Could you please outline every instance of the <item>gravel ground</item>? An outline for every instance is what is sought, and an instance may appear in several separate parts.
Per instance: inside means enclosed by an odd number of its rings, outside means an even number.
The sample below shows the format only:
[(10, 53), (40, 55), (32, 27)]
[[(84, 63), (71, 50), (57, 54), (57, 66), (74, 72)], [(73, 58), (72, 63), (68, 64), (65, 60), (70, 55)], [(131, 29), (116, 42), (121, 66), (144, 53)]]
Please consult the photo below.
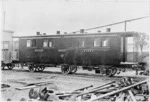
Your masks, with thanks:
[[(123, 77), (127, 76), (130, 77), (134, 77), (132, 78), (138, 81), (140, 81), (145, 79), (148, 77), (143, 76), (135, 75), (135, 71), (128, 71), (120, 74), (113, 77), (108, 77), (97, 74), (96, 75), (94, 71), (88, 71), (80, 69), (74, 74), (72, 75), (67, 75), (61, 74), (60, 68), (47, 68), (43, 71), (45, 72), (36, 72), (32, 73), (28, 71), (27, 67), (23, 68), (24, 69), (16, 67), (12, 70), (2, 70), (2, 77), (1, 81), (2, 83), (10, 85), (10, 87), (1, 89), (2, 99), (3, 100), (11, 99), (13, 101), (18, 101), (22, 98), (26, 98), (28, 101), (29, 97), (28, 95), (29, 93), (29, 89), (21, 90), (16, 90), (15, 88), (24, 86), (24, 85), (28, 83), (43, 82), (47, 81), (52, 83), (45, 86), (49, 86), (48, 87), (56, 92), (69, 92), (76, 89), (91, 85), (96, 86), (102, 85), (109, 82), (114, 81), (112, 80), (118, 81)], [(40, 87), (35, 88), (38, 90)]]

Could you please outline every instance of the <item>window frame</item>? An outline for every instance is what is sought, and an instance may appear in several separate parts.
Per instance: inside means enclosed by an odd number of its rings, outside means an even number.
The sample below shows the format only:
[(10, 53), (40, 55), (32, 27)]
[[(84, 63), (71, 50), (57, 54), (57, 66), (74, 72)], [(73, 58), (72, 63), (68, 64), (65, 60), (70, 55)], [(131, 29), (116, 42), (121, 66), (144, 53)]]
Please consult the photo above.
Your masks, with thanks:
[(78, 47), (83, 48), (81, 47), (85, 47), (85, 40), (83, 39), (79, 39), (78, 46)]
[[(10, 42), (8, 41), (3, 41), (3, 48), (2, 49), (8, 50), (9, 48), (9, 46)], [(7, 48), (4, 47), (5, 44), (7, 44)]]
[[(29, 39), (27, 40), (26, 41), (26, 47), (28, 48), (32, 47), (32, 41), (33, 40)], [(29, 41), (30, 41), (30, 42), (29, 43)]]
[[(52, 48), (53, 47), (53, 41), (48, 41), (48, 48)], [(50, 44), (50, 43), (52, 43)], [(51, 45), (51, 46), (50, 46)]]
[[(106, 47), (110, 47), (110, 38), (103, 38), (101, 43), (101, 47)], [(107, 41), (105, 46), (104, 45), (104, 41)]]
[[(101, 38), (94, 38), (93, 45), (95, 47), (101, 47), (102, 42)], [(99, 39), (99, 45), (96, 45), (96, 41), (98, 41)]]
[[(49, 47), (49, 41), (48, 40), (44, 40), (43, 43), (43, 47), (45, 48)], [(48, 46), (44, 46), (44, 43), (48, 44), (46, 45)]]
[[(37, 44), (36, 39), (27, 39), (26, 41), (26, 47), (29, 48), (33, 48), (37, 47)], [(29, 40), (30, 42), (30, 46), (27, 45), (28, 43)]]

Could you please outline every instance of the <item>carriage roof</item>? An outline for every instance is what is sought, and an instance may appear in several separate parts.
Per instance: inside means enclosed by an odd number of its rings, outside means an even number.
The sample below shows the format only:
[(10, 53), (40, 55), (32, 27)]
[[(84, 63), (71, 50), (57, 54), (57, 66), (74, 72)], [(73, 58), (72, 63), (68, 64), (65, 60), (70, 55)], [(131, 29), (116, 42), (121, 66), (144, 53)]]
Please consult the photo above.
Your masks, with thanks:
[(27, 36), (13, 36), (13, 38), (58, 38), (65, 37), (69, 38), (70, 36), (70, 38), (75, 37), (87, 37), (102, 36), (122, 36), (131, 37), (136, 35), (137, 33), (138, 32), (131, 31), (129, 32), (111, 32), (97, 33), (87, 33), (73, 34), (62, 34), (48, 35), (41, 35)]

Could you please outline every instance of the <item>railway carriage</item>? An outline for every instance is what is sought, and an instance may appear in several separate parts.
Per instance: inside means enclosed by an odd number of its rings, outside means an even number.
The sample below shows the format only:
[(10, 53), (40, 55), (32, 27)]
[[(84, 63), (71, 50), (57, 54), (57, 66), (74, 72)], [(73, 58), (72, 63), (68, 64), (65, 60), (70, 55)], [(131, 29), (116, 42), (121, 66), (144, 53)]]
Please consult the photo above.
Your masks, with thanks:
[(129, 52), (128, 49), (129, 49), (128, 42), (128, 38), (132, 38), (132, 41), (136, 36), (136, 32), (108, 32), (104, 33), (100, 33), (83, 34), (83, 33), (79, 34), (75, 34), (55, 35), (45, 35), (31, 36), (27, 36), (19, 37), (19, 62), (21, 63), (25, 63), (29, 66), (29, 70), (32, 71), (43, 71), (46, 66), (54, 66), (61, 65), (62, 74), (63, 73), (67, 74), (71, 73), (75, 73), (77, 71), (77, 67), (82, 65), (83, 69), (93, 70), (94, 69), (96, 73), (103, 73), (109, 76), (113, 76), (117, 71), (118, 69), (122, 69), (122, 67), (129, 66), (134, 64), (136, 63), (128, 64), (125, 62), (136, 62), (137, 52), (134, 43), (130, 47), (130, 49), (135, 49)]

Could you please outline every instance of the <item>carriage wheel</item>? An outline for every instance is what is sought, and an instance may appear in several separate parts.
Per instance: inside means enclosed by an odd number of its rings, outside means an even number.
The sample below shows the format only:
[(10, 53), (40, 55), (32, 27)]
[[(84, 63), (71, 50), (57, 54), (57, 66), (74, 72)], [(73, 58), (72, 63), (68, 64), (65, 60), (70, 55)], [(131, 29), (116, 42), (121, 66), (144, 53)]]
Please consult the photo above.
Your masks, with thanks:
[(9, 70), (12, 70), (13, 69), (13, 65), (12, 64), (8, 64), (7, 66)]
[(116, 73), (117, 72), (117, 68), (113, 68), (112, 71), (112, 75), (113, 77)]
[(72, 75), (74, 72), (75, 74), (77, 70), (77, 66), (73, 65), (75, 66), (69, 66), (71, 67), (71, 71)]
[(1, 64), (1, 68), (3, 71), (5, 67), (5, 63), (1, 63), (2, 65)]
[(122, 72), (125, 72), (127, 70), (124, 68), (123, 67)]
[(35, 72), (36, 70), (36, 68), (34, 66), (30, 65), (29, 68), (30, 73), (31, 72)]
[(61, 68), (62, 73), (65, 74), (70, 74), (72, 70), (71, 71), (71, 67), (68, 65), (62, 65)]
[(106, 76), (110, 76), (108, 77), (114, 76), (112, 74), (113, 72), (112, 68), (110, 68), (106, 70)]
[(37, 90), (35, 90), (32, 88), (31, 90), (30, 88), (29, 94), (29, 98), (32, 99), (37, 99), (39, 96), (39, 92), (38, 94)]
[(45, 68), (45, 66), (42, 66), (38, 67), (38, 69), (41, 73)]
[(34, 70), (34, 72), (39, 72), (39, 66), (36, 66)]

